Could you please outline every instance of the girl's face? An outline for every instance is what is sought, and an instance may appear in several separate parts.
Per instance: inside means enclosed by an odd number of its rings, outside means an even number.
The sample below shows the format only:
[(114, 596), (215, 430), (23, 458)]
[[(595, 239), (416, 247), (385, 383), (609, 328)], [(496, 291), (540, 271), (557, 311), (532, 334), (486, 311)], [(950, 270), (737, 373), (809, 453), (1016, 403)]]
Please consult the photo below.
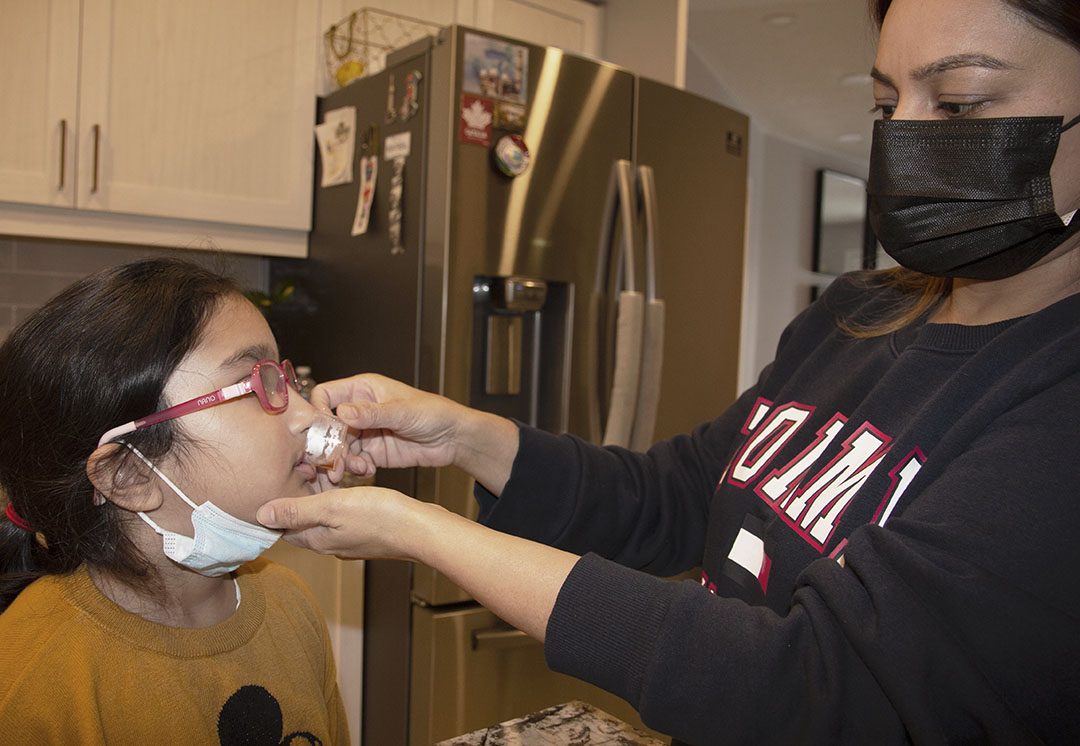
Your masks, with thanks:
[[(209, 500), (228, 513), (254, 524), (256, 511), (264, 503), (277, 497), (310, 494), (314, 468), (302, 463), (306, 434), (316, 410), (290, 387), (287, 410), (274, 415), (264, 410), (255, 395), (249, 395), (178, 418), (175, 423), (192, 446), (181, 451), (180, 459), (168, 456), (157, 465), (197, 504)], [(163, 395), (169, 404), (185, 401), (249, 378), (254, 363), (266, 359), (279, 361), (277, 344), (263, 317), (251, 303), (239, 296), (223, 298), (205, 329), (202, 341), (180, 364), (167, 382)], [(162, 507), (151, 515), (164, 527), (190, 534), (188, 519), (191, 509), (164, 487)]]
[[(875, 102), (886, 118), (913, 120), (1023, 116), (1063, 116), (1065, 123), (1080, 114), (1080, 50), (1032, 25), (1029, 20), (1001, 0), (893, 0), (883, 25), (873, 73)], [(1063, 134), (1051, 172), (1057, 211), (1061, 214), (1080, 208), (1080, 124)]]

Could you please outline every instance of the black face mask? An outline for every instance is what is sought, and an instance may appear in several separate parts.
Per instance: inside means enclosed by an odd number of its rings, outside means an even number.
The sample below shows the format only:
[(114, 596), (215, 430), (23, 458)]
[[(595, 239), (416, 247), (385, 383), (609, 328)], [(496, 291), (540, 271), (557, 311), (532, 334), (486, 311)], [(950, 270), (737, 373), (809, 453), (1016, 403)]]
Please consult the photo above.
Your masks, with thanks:
[(920, 121), (908, 120), (880, 120), (875, 122), (868, 185), (870, 223), (886, 252), (902, 266), (930, 275), (999, 280), (1027, 269), (1080, 229), (1080, 214), (1067, 227), (1055, 211), (1050, 172), (1061, 133), (1080, 121), (1080, 116), (1062, 127), (1063, 117), (1020, 117), (1008, 118)]

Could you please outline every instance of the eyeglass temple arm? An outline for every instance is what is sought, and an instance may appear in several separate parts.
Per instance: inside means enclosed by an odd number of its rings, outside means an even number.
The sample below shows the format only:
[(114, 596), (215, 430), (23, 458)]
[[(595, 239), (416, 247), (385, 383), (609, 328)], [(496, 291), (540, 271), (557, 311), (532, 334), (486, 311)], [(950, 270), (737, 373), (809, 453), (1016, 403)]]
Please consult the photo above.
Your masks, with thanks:
[(228, 400), (251, 393), (252, 389), (251, 381), (247, 380), (236, 384), (228, 386), (211, 393), (186, 401), (152, 414), (142, 419), (134, 420), (111, 429), (102, 435), (97, 445), (100, 446), (118, 437), (155, 424), (189, 414), (207, 407), (213, 406)]

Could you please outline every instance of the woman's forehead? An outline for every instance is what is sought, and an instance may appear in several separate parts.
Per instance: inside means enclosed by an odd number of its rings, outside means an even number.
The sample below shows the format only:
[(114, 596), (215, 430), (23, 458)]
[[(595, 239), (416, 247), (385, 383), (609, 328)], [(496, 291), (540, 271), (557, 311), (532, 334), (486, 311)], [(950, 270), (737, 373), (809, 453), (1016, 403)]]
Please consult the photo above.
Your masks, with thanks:
[(964, 54), (981, 54), (1011, 61), (1037, 54), (1040, 45), (1053, 43), (1055, 38), (1036, 28), (1021, 15), (1001, 0), (894, 0), (881, 30), (878, 61), (891, 56), (918, 57), (925, 63), (941, 58)]

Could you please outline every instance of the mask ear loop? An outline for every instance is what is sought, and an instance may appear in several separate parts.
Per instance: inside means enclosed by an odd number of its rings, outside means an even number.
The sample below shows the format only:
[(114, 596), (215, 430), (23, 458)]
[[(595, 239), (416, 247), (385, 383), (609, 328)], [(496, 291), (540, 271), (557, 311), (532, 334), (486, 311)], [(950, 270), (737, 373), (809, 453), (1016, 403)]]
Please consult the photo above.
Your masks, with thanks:
[[(1080, 230), (1080, 221), (1076, 220), (1077, 209), (1063, 215), (1059, 216), (1066, 228), (1070, 230), (1070, 234)], [(1062, 134), (1080, 122), (1080, 114), (1061, 127)]]
[[(125, 442), (124, 444), (147, 466), (176, 494), (190, 506), (194, 511), (198, 507), (191, 499), (132, 444)], [(166, 532), (143, 512), (139, 511), (137, 515), (153, 529), (158, 535), (165, 536)]]

